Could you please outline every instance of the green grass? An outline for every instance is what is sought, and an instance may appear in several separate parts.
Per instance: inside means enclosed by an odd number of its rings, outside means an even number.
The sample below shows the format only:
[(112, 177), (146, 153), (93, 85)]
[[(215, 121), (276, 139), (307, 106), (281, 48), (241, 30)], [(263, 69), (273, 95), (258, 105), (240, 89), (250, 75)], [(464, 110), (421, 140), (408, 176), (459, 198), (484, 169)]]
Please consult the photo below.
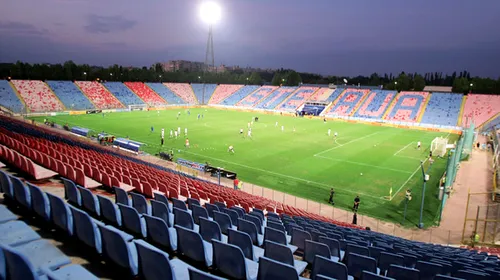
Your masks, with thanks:
[[(105, 132), (148, 144), (143, 150), (154, 155), (160, 151), (160, 129), (165, 128), (166, 137), (164, 151), (175, 149), (175, 157), (213, 164), (235, 172), (241, 180), (326, 204), (330, 187), (336, 190), (335, 207), (350, 208), (355, 195), (359, 193), (361, 200), (360, 213), (381, 219), (399, 223), (403, 220), (404, 194), (406, 189), (412, 189), (413, 199), (409, 204), (406, 225), (412, 226), (418, 223), (422, 188), (422, 174), (419, 168), (420, 161), (427, 158), (431, 141), (438, 136), (448, 136), (451, 142), (456, 140), (459, 136), (443, 133), (402, 129), (332, 121), (325, 123), (321, 120), (242, 112), (196, 108), (188, 115), (183, 109), (180, 119), (176, 119), (177, 110), (144, 112), (140, 111), (108, 114), (60, 116), (49, 118), (60, 124), (67, 123), (71, 126), (79, 126)], [(429, 227), (435, 223), (440, 205), (437, 195), (438, 191), (438, 181), (445, 170), (446, 159), (436, 159), (432, 166), (425, 196), (424, 225)], [(184, 137), (177, 139), (168, 139), (169, 131), (178, 127), (187, 128), (191, 146), (189, 150), (184, 149)], [(246, 135), (247, 125), (253, 116), (258, 116), (261, 120), (252, 125), (253, 139), (242, 137), (238, 131), (243, 127)], [(327, 136), (328, 128), (339, 133), (337, 139)], [(235, 154), (227, 153), (228, 145), (234, 145)], [(391, 186), (393, 190), (393, 200), (387, 200)], [(417, 141), (422, 141), (422, 150), (416, 150)], [(197, 113), (203, 113), (205, 118), (197, 120)], [(280, 128), (282, 124), (286, 128), (283, 133)], [(149, 132), (152, 125), (155, 129), (154, 133)], [(275, 122), (279, 122), (279, 127), (275, 127)], [(430, 166), (427, 160), (425, 166)]]

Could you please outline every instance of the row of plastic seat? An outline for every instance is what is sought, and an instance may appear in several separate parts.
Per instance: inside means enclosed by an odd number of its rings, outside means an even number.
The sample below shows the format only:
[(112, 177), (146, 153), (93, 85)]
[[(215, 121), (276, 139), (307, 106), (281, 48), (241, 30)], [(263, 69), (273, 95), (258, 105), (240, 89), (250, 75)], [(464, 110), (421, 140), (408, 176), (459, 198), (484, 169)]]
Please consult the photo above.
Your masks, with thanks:
[(73, 82), (69, 81), (46, 81), (47, 84), (57, 96), (65, 106), (67, 109), (74, 110), (87, 110), (96, 108), (89, 100), (76, 86)]
[(396, 91), (374, 90), (369, 93), (369, 94), (363, 103), (359, 108), (354, 114), (353, 116), (356, 117), (364, 118), (381, 119), (392, 101), (396, 95)]
[(233, 94), (228, 97), (221, 102), (220, 105), (230, 106), (234, 106), (243, 99), (253, 92), (257, 90), (260, 86), (252, 85), (247, 85), (243, 87), (242, 87)]
[(149, 87), (145, 84), (141, 82), (124, 82), (125, 85), (130, 89), (140, 98), (147, 104), (150, 106), (155, 107), (165, 106), (167, 104), (166, 101), (162, 98), (155, 92)]
[(250, 94), (246, 97), (236, 104), (236, 106), (241, 107), (246, 107), (248, 108), (253, 107), (258, 104), (258, 102), (273, 93), (279, 87), (275, 86), (262, 86), (257, 90)]
[(441, 125), (450, 126), (456, 126), (457, 124), (463, 99), (463, 95), (456, 93), (445, 93), (433, 92), (425, 109), (421, 122), (422, 123)]
[(282, 111), (286, 111), (293, 112), (307, 100), (320, 88), (314, 87), (301, 87), (295, 91), (292, 96), (289, 97), (288, 100), (281, 105), (277, 109), (277, 110)]
[(36, 80), (12, 80), (11, 82), (16, 88), (19, 94), (20, 94), (29, 110), (32, 112), (51, 112), (62, 111), (65, 109), (63, 105), (50, 89), (44, 82)]
[(269, 110), (273, 109), (277, 106), (282, 102), (296, 90), (297, 90), (297, 87), (291, 87), (283, 86), (275, 90), (269, 95), (265, 98), (260, 101), (255, 107), (255, 108), (264, 109), (269, 109)]
[(211, 104), (220, 104), (220, 102), (224, 100), (228, 97), (232, 95), (236, 92), (243, 87), (243, 85), (239, 85), (221, 84), (222, 85), (218, 85), (208, 103)]
[(127, 106), (130, 105), (137, 105), (144, 104), (144, 101), (142, 100), (123, 83), (119, 82), (105, 82), (104, 85), (121, 103)]
[(75, 81), (75, 83), (81, 90), (98, 109), (109, 109), (124, 108), (123, 104), (112, 94), (100, 83), (95, 81)]
[(14, 91), (10, 84), (7, 80), (0, 80), (0, 95), (1, 105), (12, 111), (12, 112), (19, 113), (21, 112), (24, 106), (20, 99), (19, 98)]
[(182, 83), (163, 83), (165, 86), (169, 88), (169, 89), (183, 100), (182, 104), (198, 104), (196, 97), (190, 84)]
[(326, 114), (328, 115), (341, 116), (350, 116), (358, 105), (370, 91), (365, 89), (346, 89), (337, 99), (330, 109)]
[(217, 86), (216, 84), (202, 84), (192, 83), (191, 86), (198, 101), (198, 104), (208, 104), (208, 103), (212, 96)]

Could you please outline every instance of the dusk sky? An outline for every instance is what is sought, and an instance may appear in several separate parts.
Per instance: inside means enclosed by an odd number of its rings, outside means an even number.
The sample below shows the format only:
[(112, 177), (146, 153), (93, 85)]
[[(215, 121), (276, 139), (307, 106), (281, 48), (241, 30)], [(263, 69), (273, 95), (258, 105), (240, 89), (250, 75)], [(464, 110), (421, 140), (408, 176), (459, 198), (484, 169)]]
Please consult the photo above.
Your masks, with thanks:
[[(368, 75), (374, 72), (385, 73), (442, 71), (446, 73), (467, 70), (476, 75), (498, 78), (500, 74), (500, 0), (342, 0), (214, 0), (222, 6), (222, 20), (214, 26), (214, 43), (216, 64), (236, 65), (269, 68), (292, 68), (298, 71), (336, 75)], [(149, 66), (155, 62), (182, 59), (204, 62), (208, 27), (199, 18), (198, 8), (202, 0), (0, 0), (0, 61), (5, 62), (56, 63), (71, 60), (75, 62), (106, 66), (111, 64)]]

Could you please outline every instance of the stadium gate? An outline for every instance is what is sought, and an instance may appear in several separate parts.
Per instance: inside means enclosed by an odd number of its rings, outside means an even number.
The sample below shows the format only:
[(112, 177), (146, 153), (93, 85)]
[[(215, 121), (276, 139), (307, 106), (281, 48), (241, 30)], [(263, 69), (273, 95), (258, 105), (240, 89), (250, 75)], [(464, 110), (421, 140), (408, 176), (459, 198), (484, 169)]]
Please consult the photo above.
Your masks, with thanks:
[[(462, 243), (466, 244), (466, 243), (490, 245), (500, 245), (500, 204), (493, 202), (494, 203), (489, 202), (492, 195), (491, 191), (486, 193), (469, 193), (466, 208), (466, 213), (462, 235)], [(474, 241), (476, 234), (479, 239)]]

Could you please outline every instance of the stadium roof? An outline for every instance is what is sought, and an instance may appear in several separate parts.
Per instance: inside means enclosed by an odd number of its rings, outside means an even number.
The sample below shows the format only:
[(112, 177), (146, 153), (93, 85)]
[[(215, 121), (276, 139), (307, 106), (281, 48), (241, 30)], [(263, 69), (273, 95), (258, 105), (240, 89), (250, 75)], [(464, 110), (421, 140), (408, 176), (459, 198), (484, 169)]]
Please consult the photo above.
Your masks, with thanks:
[(424, 91), (433, 92), (452, 92), (452, 87), (444, 86), (426, 86), (424, 89)]

